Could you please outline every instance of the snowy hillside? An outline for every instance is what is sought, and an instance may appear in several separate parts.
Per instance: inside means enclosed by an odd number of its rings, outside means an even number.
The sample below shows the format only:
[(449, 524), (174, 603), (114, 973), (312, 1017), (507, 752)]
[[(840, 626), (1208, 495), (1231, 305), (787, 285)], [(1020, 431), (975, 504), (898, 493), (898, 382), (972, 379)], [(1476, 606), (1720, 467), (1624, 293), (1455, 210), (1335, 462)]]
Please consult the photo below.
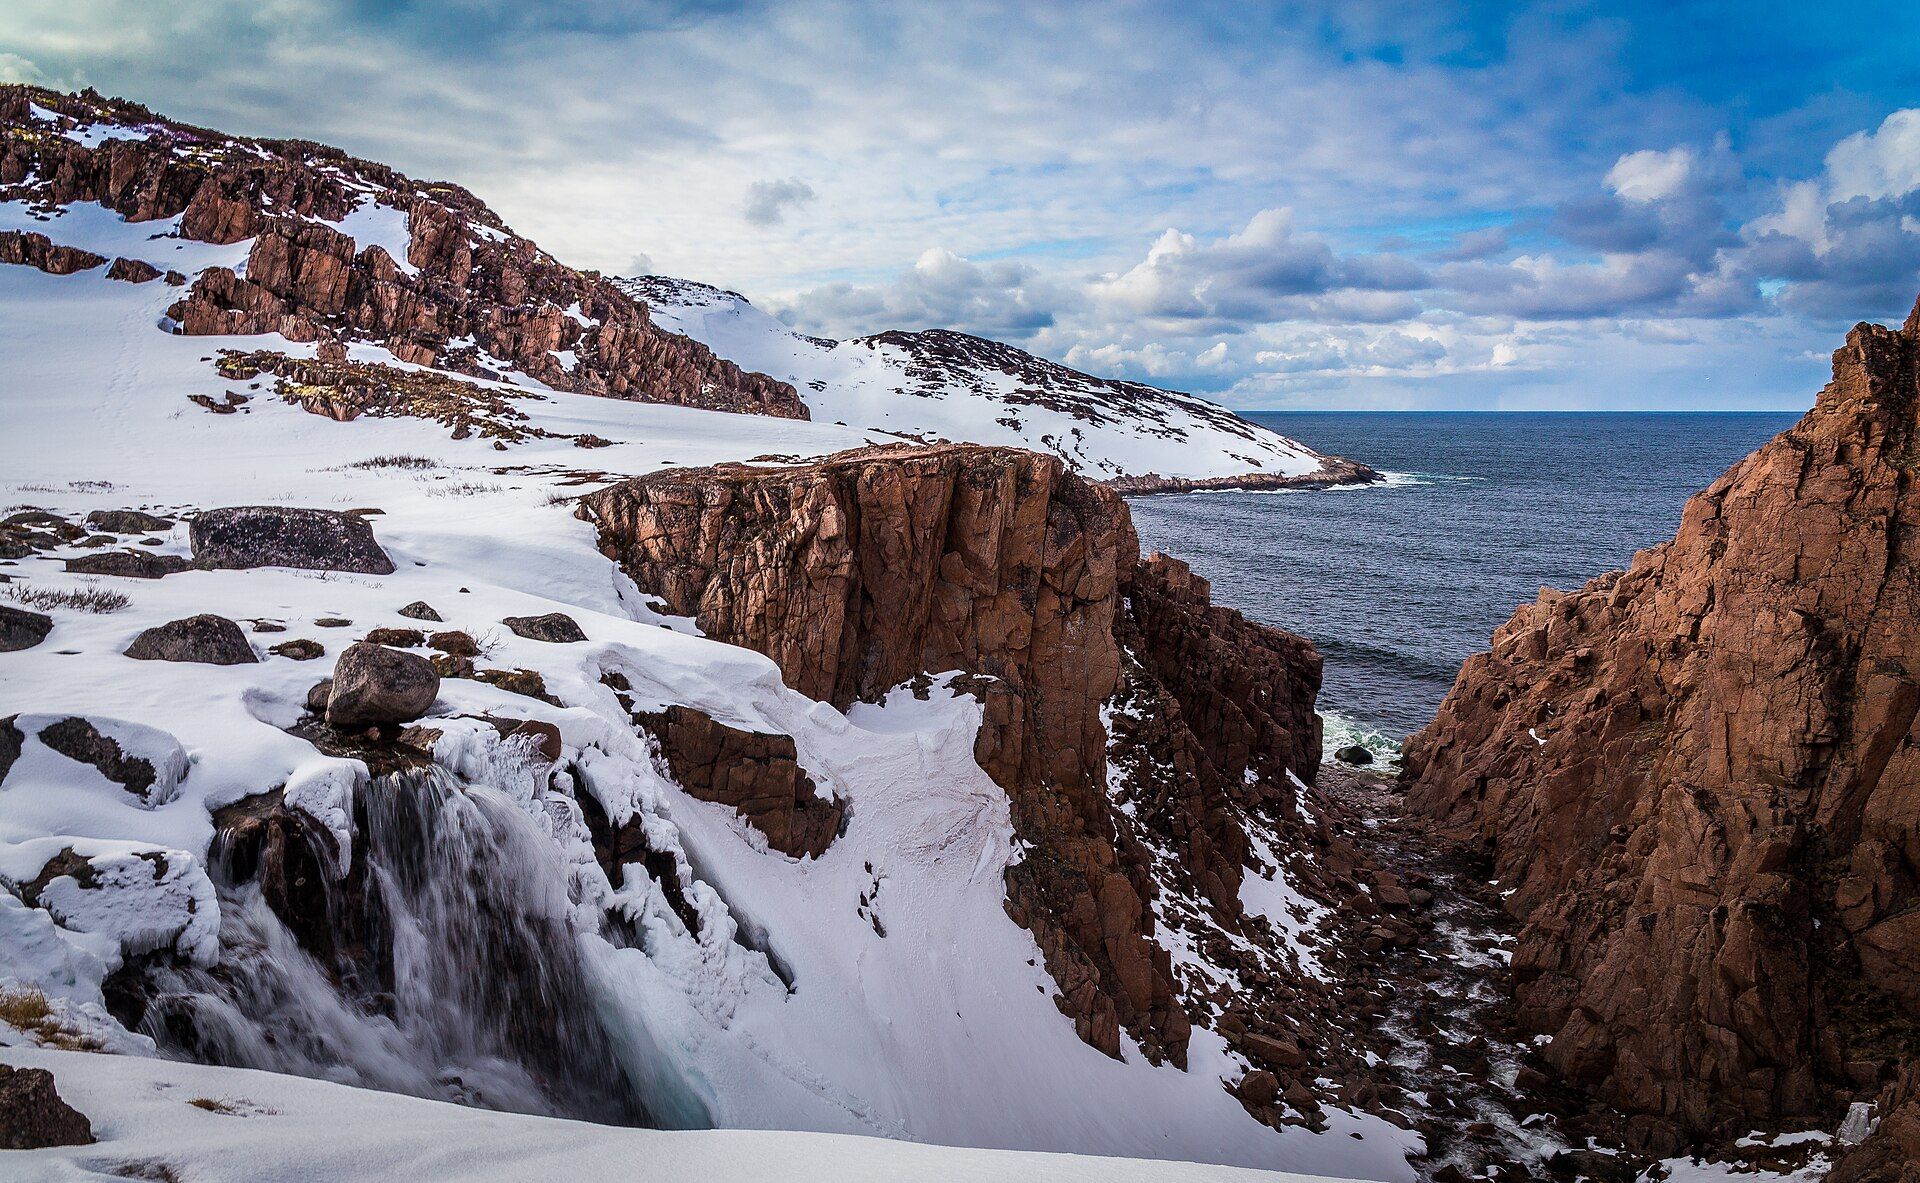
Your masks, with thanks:
[(1143, 478), (1120, 487), (1144, 491), (1189, 487), (1195, 483), (1273, 487), (1301, 487), (1378, 479), (1368, 469), (1315, 451), (1194, 396), (1129, 382), (1096, 378), (998, 342), (951, 331), (891, 332), (837, 343), (797, 333), (732, 292), (685, 280), (648, 276), (614, 281), (651, 307), (655, 323), (688, 336), (750, 370), (767, 373), (796, 387), (815, 420), (883, 430), (909, 437), (1028, 447), (1056, 454), (1084, 475), (1097, 479)]
[[(842, 711), (789, 689), (773, 662), (665, 616), (604, 557), (572, 498), (619, 476), (726, 460), (817, 456), (893, 438), (888, 432), (559, 391), (510, 365), (502, 382), (475, 375), (524, 337), (422, 352), (416, 338), (185, 335), (171, 312), (185, 291), (243, 293), (281, 243), (310, 237), (281, 219), (225, 243), (194, 239), (181, 212), (134, 221), (94, 200), (48, 201), (45, 190), (0, 202), (0, 495), (0, 609), (0, 992), (11, 1040), (207, 1060), (503, 1109), (671, 1126), (808, 1130), (947, 1144), (1210, 1162), (1384, 1180), (1409, 1179), (1419, 1136), (1334, 1097), (1297, 1122), (1262, 1124), (1233, 1091), (1254, 1067), (1216, 1031), (1196, 1025), (1183, 1068), (1090, 1048), (1062, 1013), (1039, 945), (1006, 911), (1006, 867), (1022, 858), (1005, 793), (975, 762), (981, 703), (944, 679)], [(818, 858), (784, 856), (734, 809), (697, 799), (670, 777), (641, 713), (688, 707), (740, 732), (784, 737), (820, 794), (845, 805), (845, 829)], [(144, 1065), (111, 1072), (48, 1059), (111, 1138), (184, 1155), (156, 1114), (161, 1095), (127, 1082), (162, 1077), (284, 1111), (301, 1146), (338, 1139), (312, 1116), (318, 1087)], [(393, 572), (211, 563), (193, 528), (233, 505), (342, 510), (340, 530), (370, 529)], [(416, 723), (359, 736), (330, 726), (311, 693), (349, 646), (372, 636), (443, 673)], [(319, 234), (391, 294), (405, 290), (406, 218), (364, 192)], [(445, 1139), (483, 1148), (534, 1127), (343, 1093), (352, 1122), (444, 1120)], [(141, 130), (36, 109), (13, 143), (140, 144)], [(392, 980), (360, 982), (315, 952), (328, 941), (374, 947)], [(610, 333), (594, 332), (607, 383), (646, 377)], [(507, 621), (567, 615), (585, 639), (537, 639)], [(363, 1145), (363, 1162), (418, 1162), (427, 1138)], [(1265, 861), (1276, 926), (1310, 915)], [(612, 1133), (570, 1151), (585, 1165), (642, 1144)], [(327, 856), (281, 882), (249, 871), (311, 851)], [(922, 1160), (878, 1149), (847, 1160), (877, 1175)], [(1182, 943), (1182, 973), (1237, 980)], [(313, 916), (361, 915), (366, 930), (313, 931)], [(750, 1142), (687, 1139), (689, 1163)], [(798, 1138), (778, 1161), (825, 1161), (821, 1143)], [(215, 1116), (247, 1154), (256, 1120)], [(287, 298), (271, 315), (302, 334), (313, 324)], [(708, 354), (652, 355), (722, 374)], [(1079, 1178), (1083, 1167), (1040, 1163), (1034, 1177)], [(272, 895), (274, 881), (304, 886), (299, 907)], [(1271, 956), (1312, 960), (1303, 935)], [(1272, 443), (1265, 465), (1309, 461)], [(778, 389), (734, 374), (747, 394)]]

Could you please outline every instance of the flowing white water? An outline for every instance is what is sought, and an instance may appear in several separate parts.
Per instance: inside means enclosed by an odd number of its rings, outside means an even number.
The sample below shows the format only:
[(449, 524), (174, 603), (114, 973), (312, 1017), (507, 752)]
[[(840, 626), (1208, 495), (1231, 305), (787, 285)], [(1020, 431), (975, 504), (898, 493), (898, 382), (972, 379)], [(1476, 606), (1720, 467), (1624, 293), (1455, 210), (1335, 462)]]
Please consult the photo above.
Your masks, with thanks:
[(254, 882), (222, 885), (222, 957), (212, 970), (169, 966), (152, 971), (153, 999), (143, 1026), (166, 1048), (205, 1061), (286, 1072), (493, 1108), (630, 1123), (646, 1120), (597, 1012), (570, 913), (567, 870), (548, 835), (509, 797), (493, 789), (466, 785), (439, 766), (377, 778), (360, 793), (355, 812), (365, 866), (355, 870), (358, 890), (329, 885), (328, 931), (361, 936), (361, 948), (347, 935), (333, 964), (324, 964), (300, 944)]

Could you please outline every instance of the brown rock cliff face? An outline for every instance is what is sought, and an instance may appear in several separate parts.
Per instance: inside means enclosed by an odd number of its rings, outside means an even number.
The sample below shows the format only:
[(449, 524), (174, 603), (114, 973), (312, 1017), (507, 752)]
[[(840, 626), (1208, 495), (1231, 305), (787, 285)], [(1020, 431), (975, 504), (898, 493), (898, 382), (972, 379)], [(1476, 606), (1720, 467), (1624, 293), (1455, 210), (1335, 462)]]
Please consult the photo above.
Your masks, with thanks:
[[(253, 240), (243, 277), (227, 267), (206, 269), (168, 313), (180, 332), (193, 335), (280, 333), (294, 340), (369, 340), (384, 345), (403, 360), (490, 378), (487, 357), (498, 359), (559, 390), (803, 419), (808, 411), (791, 386), (718, 358), (703, 345), (652, 325), (645, 307), (596, 274), (567, 267), (512, 233), (481, 201), (457, 185), (416, 181), (384, 166), (311, 142), (237, 139), (165, 119), (137, 105), (88, 93), (76, 96), (26, 86), (0, 86), (0, 197), (50, 203), (99, 202), (137, 223), (179, 217), (181, 237), (216, 244)], [(370, 202), (405, 214), (407, 233), (404, 261), (328, 225)], [(110, 123), (142, 129), (147, 139), (113, 139), (91, 148), (65, 137), (60, 126), (32, 115), (30, 103), (85, 123)], [(0, 241), (0, 257), (60, 272), (95, 265), (17, 236), (13, 245)], [(575, 354), (572, 366), (553, 356), (556, 351)]]
[(1572, 1080), (1641, 1118), (1636, 1128), (1647, 1148), (1738, 1132), (1773, 1119), (1831, 1120), (1848, 1099), (1872, 1099), (1920, 1049), (1911, 1015), (1920, 998), (1920, 574), (1914, 555), (1919, 310), (1900, 332), (1861, 324), (1834, 357), (1834, 378), (1801, 422), (1738, 464), (1688, 504), (1677, 537), (1572, 594), (1545, 592), (1495, 633), (1491, 652), (1470, 658), (1432, 724), (1407, 745), (1409, 801), (1456, 833), (1485, 841), (1524, 927), (1511, 971), (1522, 1022), (1554, 1037), (1546, 1057)]
[[(797, 467), (675, 470), (621, 483), (584, 499), (582, 512), (599, 526), (604, 551), (673, 612), (693, 616), (706, 635), (766, 652), (778, 663), (789, 686), (844, 708), (929, 672), (966, 670), (986, 707), (975, 756), (1010, 796), (1015, 827), (1033, 849), (1008, 871), (1008, 911), (1035, 934), (1061, 992), (1060, 1004), (1089, 1043), (1117, 1056), (1123, 1028), (1154, 1056), (1182, 1063), (1191, 1024), (1176, 994), (1168, 954), (1153, 942), (1149, 856), (1107, 800), (1104, 706), (1120, 683), (1122, 635), (1160, 666), (1189, 665), (1177, 684), (1193, 696), (1195, 718), (1221, 724), (1209, 741), (1240, 784), (1248, 767), (1280, 777), (1282, 764), (1311, 775), (1320, 741), (1311, 706), (1320, 667), (1307, 643), (1209, 608), (1204, 583), (1159, 557), (1142, 565), (1125, 503), (1111, 491), (1071, 475), (1057, 458), (1012, 449), (947, 445), (860, 450)], [(1218, 794), (1191, 807), (1193, 837), (1223, 898), (1236, 892), (1246, 842), (1228, 823), (1230, 801)], [(1240, 671), (1250, 703), (1236, 716), (1223, 701), (1235, 688), (1199, 693), (1198, 683), (1227, 666)], [(1236, 632), (1261, 634), (1263, 649)]]

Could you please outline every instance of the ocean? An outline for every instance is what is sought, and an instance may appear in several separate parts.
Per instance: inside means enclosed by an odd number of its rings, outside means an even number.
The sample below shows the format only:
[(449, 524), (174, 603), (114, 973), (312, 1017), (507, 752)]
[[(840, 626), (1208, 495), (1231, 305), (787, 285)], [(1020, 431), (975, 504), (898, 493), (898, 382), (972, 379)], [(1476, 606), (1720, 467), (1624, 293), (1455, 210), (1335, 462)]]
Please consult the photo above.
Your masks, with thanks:
[(1322, 451), (1356, 459), (1390, 475), (1385, 485), (1315, 492), (1203, 493), (1133, 499), (1132, 510), (1143, 548), (1177, 554), (1213, 582), (1215, 601), (1312, 639), (1326, 660), (1320, 711), (1327, 717), (1327, 749), (1357, 741), (1386, 757), (1430, 719), (1466, 656), (1487, 648), (1492, 631), (1544, 586), (1569, 589), (1629, 562), (1635, 551), (1672, 536), (1687, 498), (1799, 417), (1789, 413), (1269, 413), (1247, 417)]

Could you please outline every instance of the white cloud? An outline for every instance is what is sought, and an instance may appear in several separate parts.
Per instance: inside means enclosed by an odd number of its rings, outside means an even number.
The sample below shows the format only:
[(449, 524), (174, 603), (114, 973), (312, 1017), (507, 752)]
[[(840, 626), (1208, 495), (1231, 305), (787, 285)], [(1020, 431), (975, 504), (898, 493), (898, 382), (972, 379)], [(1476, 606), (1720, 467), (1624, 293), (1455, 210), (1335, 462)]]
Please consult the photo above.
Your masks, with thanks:
[(1920, 188), (1920, 109), (1903, 109), (1888, 115), (1876, 131), (1855, 133), (1837, 144), (1825, 157), (1828, 200), (1837, 201), (1856, 196), (1875, 198), (1899, 196)]
[(1606, 174), (1605, 183), (1610, 190), (1625, 200), (1640, 203), (1660, 201), (1678, 194), (1685, 188), (1694, 169), (1696, 158), (1692, 148), (1683, 146), (1666, 151), (1646, 149), (1621, 156)]

